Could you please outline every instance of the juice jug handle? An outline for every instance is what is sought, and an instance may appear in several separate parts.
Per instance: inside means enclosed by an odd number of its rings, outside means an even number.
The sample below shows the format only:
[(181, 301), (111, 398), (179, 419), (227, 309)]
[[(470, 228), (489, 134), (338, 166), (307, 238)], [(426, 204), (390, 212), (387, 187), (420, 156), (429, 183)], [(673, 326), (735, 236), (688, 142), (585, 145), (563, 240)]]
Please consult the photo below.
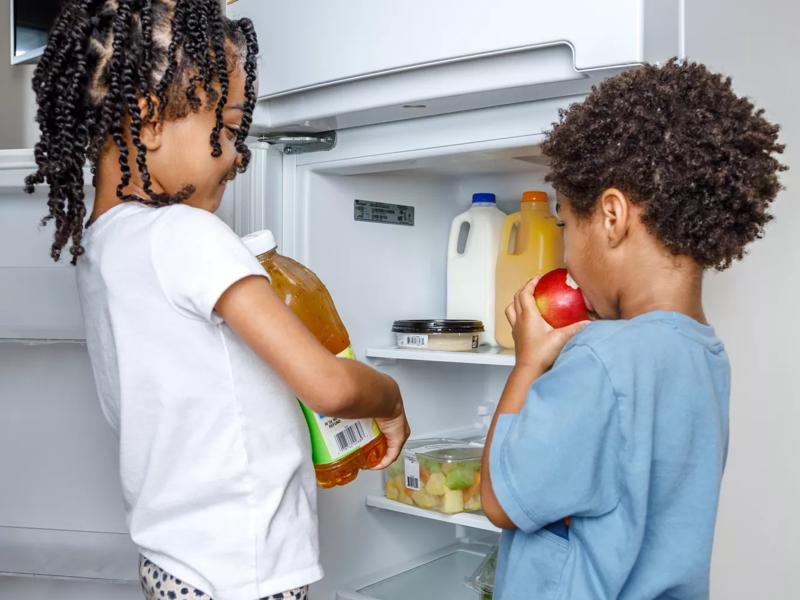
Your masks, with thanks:
[(503, 226), (500, 242), (499, 254), (504, 255), (509, 254), (509, 245), (511, 234), (515, 225), (520, 222), (520, 213), (514, 213), (506, 216)]
[(473, 224), (471, 215), (467, 213), (455, 218), (451, 225), (448, 248), (448, 258), (464, 256), (458, 252), (458, 245), (460, 234), (460, 229), (464, 223), (468, 223), (470, 228), (465, 246), (465, 254), (467, 245), (469, 242), (469, 238), (472, 234), (472, 230)]

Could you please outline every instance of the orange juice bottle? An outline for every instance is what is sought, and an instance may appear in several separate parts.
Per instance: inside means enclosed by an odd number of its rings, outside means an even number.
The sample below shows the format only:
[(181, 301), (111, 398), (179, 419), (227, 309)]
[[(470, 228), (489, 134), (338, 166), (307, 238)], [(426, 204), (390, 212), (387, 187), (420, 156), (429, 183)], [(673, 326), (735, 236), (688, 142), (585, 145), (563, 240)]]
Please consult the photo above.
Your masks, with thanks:
[[(273, 234), (266, 229), (246, 236), (243, 241), (268, 273), (273, 288), (288, 306), (327, 349), (339, 357), (354, 359), (348, 333), (325, 286), (314, 273), (298, 262), (277, 253)], [(370, 469), (380, 463), (387, 451), (387, 441), (373, 419), (349, 420), (323, 416), (311, 410), (300, 402), (301, 407), (309, 428), (312, 447), (312, 455), (318, 486), (328, 488), (349, 483), (357, 477), (359, 469)]]
[(563, 236), (556, 219), (549, 210), (547, 193), (539, 191), (525, 191), (522, 197), (520, 212), (506, 216), (501, 236), (497, 264), (495, 282), (495, 327), (497, 343), (506, 348), (515, 348), (510, 325), (504, 313), (506, 306), (512, 302), (515, 293), (529, 280), (537, 275), (542, 275), (554, 269), (564, 266)]

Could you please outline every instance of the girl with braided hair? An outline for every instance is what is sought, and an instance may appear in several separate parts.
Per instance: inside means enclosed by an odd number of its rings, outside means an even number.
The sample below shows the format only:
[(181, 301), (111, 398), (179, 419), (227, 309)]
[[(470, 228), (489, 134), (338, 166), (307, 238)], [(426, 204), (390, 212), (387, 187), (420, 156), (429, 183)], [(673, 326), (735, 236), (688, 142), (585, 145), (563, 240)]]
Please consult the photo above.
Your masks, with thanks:
[[(315, 412), (341, 418), (375, 417), (390, 447), (379, 469), (393, 463), (410, 432), (396, 381), (360, 363), (332, 357), (271, 289), (264, 270), (230, 228), (214, 215), (228, 182), (247, 168), (250, 155), (246, 142), (255, 105), (258, 44), (251, 21), (226, 19), (219, 0), (65, 0), (33, 79), (41, 137), (35, 148), (37, 171), (26, 179), (27, 192), (44, 183), (49, 187), (47, 221), (56, 225), (51, 255), (57, 261), (66, 245), (76, 268), (89, 352), (103, 414), (119, 435), (121, 480), (129, 533), (140, 551), (140, 576), (146, 598), (210, 598), (228, 600), (306, 597), (308, 585), (322, 577), (318, 554), (315, 478), (307, 429), (295, 398), (299, 397)], [(94, 174), (95, 201), (87, 223), (84, 171), (87, 162)]]

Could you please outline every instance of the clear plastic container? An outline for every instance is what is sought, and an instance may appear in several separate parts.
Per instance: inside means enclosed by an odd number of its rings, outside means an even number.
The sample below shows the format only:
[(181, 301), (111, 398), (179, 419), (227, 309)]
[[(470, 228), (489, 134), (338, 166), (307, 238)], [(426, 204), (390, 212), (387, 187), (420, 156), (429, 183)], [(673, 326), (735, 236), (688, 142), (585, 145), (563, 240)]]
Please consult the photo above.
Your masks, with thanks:
[(493, 550), (488, 554), (470, 578), (467, 579), (466, 585), (477, 592), (479, 600), (492, 600), (495, 586), (496, 570), (499, 550), (498, 546), (494, 546)]
[(425, 509), (447, 514), (479, 511), (482, 507), (480, 497), (480, 476), (483, 447), (475, 443), (444, 439), (430, 439), (411, 442), (407, 445), (402, 457), (384, 472), (385, 493), (387, 498)]
[(442, 351), (473, 351), (479, 347), (484, 329), (483, 322), (475, 320), (459, 320), (434, 319), (430, 320), (403, 320), (394, 322), (392, 330), (396, 337), (396, 343), (399, 348)]

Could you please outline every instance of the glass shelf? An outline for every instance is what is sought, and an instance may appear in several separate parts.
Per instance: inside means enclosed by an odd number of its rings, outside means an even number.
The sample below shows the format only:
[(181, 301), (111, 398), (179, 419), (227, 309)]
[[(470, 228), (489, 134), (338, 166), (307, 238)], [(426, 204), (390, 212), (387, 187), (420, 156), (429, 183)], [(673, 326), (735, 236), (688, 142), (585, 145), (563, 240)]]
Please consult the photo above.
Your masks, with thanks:
[(492, 532), (499, 533), (500, 529), (494, 526), (484, 514), (466, 512), (449, 515), (427, 510), (392, 500), (382, 496), (372, 495), (367, 497), (366, 504), (370, 507), (399, 513), (421, 518), (439, 521)]
[(513, 367), (515, 363), (515, 351), (491, 346), (481, 346), (476, 351), (460, 352), (449, 352), (399, 348), (393, 347), (371, 347), (366, 349), (366, 357), (373, 359), (420, 361), (466, 364), (476, 364)]
[(413, 562), (394, 569), (393, 571), (373, 576), (372, 581), (354, 586), (354, 590), (337, 591), (336, 600), (407, 600), (411, 597), (415, 600), (475, 600), (477, 593), (466, 586), (465, 580), (472, 575), (490, 550), (490, 546), (482, 544), (456, 544), (425, 556)]

